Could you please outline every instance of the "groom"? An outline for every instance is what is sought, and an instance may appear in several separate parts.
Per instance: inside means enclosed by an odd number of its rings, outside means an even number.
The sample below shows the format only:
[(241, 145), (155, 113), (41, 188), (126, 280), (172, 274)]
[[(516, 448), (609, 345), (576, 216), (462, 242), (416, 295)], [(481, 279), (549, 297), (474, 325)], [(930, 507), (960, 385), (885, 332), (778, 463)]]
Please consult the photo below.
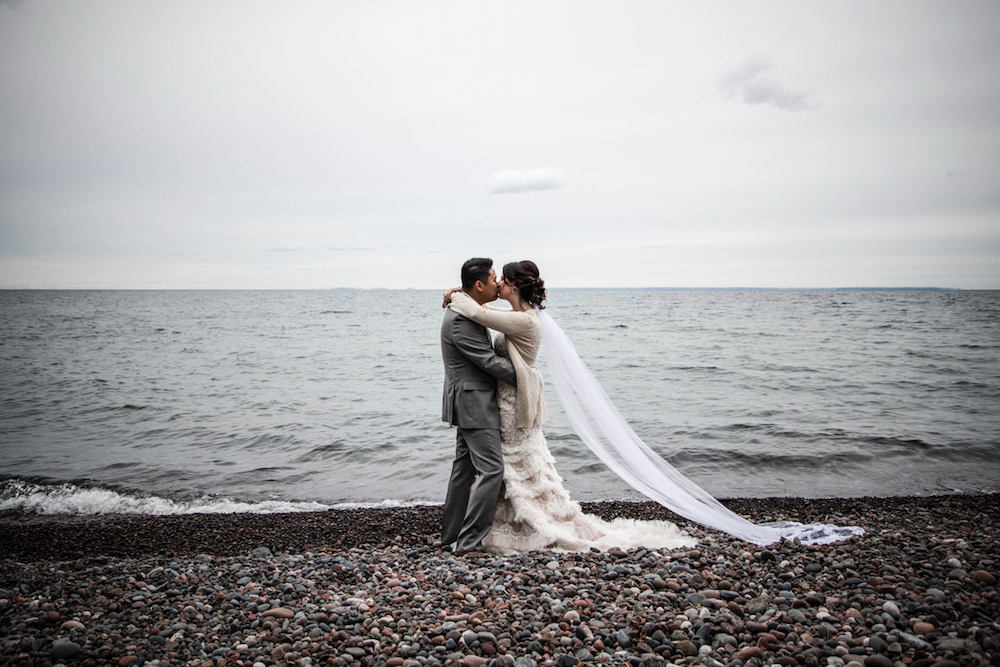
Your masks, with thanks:
[[(442, 322), (441, 341), (445, 373), (442, 420), (457, 426), (457, 446), (443, 512), (442, 545), (456, 543), (455, 552), (460, 554), (482, 549), (481, 542), (490, 531), (503, 479), (503, 464), (500, 436), (499, 411), (496, 394), (497, 378), (516, 386), (515, 372), (509, 359), (496, 355), (486, 328), (447, 308)], [(496, 300), (499, 292), (492, 259), (474, 258), (465, 262), (461, 270), (462, 290), (481, 305)]]

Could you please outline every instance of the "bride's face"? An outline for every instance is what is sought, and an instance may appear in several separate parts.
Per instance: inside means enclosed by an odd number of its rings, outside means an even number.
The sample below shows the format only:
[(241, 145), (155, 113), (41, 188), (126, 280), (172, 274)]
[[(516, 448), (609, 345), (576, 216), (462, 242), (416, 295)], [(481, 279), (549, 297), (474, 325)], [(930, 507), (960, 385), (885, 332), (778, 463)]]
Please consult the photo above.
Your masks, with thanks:
[(508, 283), (507, 279), (501, 276), (501, 278), (498, 282), (499, 290), (499, 298), (509, 300), (512, 295), (516, 293), (516, 287), (514, 287), (512, 283)]

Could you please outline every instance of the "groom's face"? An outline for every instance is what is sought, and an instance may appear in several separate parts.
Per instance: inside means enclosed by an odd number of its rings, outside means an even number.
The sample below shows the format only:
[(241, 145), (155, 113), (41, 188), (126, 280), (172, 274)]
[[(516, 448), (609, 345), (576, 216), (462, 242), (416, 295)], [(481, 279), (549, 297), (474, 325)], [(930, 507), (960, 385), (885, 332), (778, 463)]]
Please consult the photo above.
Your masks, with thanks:
[(482, 285), (482, 291), (481, 291), (484, 302), (496, 300), (499, 294), (499, 286), (497, 282), (495, 269), (491, 268), (487, 282), (477, 281), (477, 285)]

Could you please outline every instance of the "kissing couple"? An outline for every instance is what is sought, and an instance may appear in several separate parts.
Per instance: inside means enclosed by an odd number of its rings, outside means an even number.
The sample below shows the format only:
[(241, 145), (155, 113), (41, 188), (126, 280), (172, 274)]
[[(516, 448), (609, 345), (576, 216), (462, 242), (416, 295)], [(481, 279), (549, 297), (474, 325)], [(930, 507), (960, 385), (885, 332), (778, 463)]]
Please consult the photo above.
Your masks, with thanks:
[[(554, 320), (545, 311), (546, 291), (536, 263), (529, 261), (506, 263), (499, 279), (490, 258), (473, 258), (462, 264), (461, 287), (445, 292), (441, 342), (445, 372), (442, 419), (457, 428), (456, 450), (443, 511), (441, 544), (459, 554), (483, 551), (515, 553), (539, 550), (579, 551), (637, 547), (673, 549), (695, 545), (696, 540), (668, 521), (642, 521), (620, 518), (610, 521), (584, 513), (563, 486), (541, 428), (547, 418), (542, 376), (535, 364), (544, 339), (547, 362), (562, 406), (580, 439), (610, 468), (634, 488), (683, 517), (756, 544), (768, 544), (784, 538), (798, 538), (804, 543), (828, 543), (864, 533), (860, 528), (789, 522), (756, 525), (733, 513), (655, 453), (630, 428)], [(509, 302), (510, 310), (489, 306), (497, 297)], [(492, 340), (487, 327), (499, 333)]]

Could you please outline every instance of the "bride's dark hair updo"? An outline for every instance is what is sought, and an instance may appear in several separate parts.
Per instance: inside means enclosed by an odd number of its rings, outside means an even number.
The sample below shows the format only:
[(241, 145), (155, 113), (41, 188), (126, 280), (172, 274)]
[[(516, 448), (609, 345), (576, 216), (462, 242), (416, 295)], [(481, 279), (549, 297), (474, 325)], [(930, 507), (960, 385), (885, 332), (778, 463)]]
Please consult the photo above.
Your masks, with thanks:
[(526, 260), (525, 261), (508, 263), (503, 267), (502, 274), (505, 282), (516, 287), (521, 298), (539, 309), (545, 309), (542, 303), (546, 298), (546, 292), (543, 281), (540, 277), (538, 267), (534, 262)]

